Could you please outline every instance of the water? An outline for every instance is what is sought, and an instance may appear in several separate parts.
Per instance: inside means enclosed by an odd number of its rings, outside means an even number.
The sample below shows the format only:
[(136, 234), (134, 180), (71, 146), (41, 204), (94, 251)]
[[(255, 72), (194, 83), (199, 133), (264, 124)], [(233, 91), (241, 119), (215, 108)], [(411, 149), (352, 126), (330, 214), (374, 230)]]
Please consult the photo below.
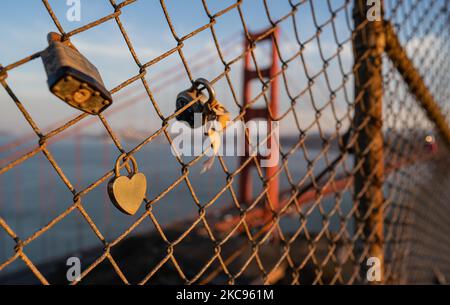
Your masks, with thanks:
[[(21, 239), (25, 239), (67, 209), (73, 202), (73, 196), (42, 153), (40, 153), (0, 176), (0, 215)], [(94, 138), (83, 137), (79, 139), (65, 140), (49, 145), (49, 149), (65, 174), (77, 190), (86, 188), (112, 168), (119, 153), (112, 143)], [(34, 263), (49, 261), (57, 257), (75, 255), (82, 249), (103, 246), (100, 241), (78, 210), (74, 210), (66, 217), (41, 236), (25, 247), (25, 252)], [(135, 155), (139, 165), (139, 170), (147, 175), (148, 183), (147, 197), (152, 200), (174, 183), (181, 176), (181, 166), (171, 153), (169, 145), (162, 138), (147, 145)], [(121, 213), (110, 203), (105, 182), (82, 198), (82, 205), (107, 241), (113, 240), (136, 221), (144, 210), (143, 205), (135, 216), (128, 216)], [(153, 212), (158, 222), (164, 228), (174, 221), (195, 217), (198, 213), (198, 209), (185, 181), (182, 181), (153, 205)], [(190, 168), (189, 180), (200, 203), (204, 205), (220, 192), (226, 183), (226, 175), (217, 159), (211, 170), (203, 174), (200, 173), (204, 159)], [(289, 157), (289, 172), (293, 179), (298, 182), (305, 176), (307, 164), (302, 150)], [(0, 229), (0, 264), (13, 255), (14, 242), (4, 231)], [(226, 190), (207, 211), (207, 215), (214, 210), (234, 206), (230, 190)], [(316, 207), (308, 216), (307, 229), (316, 232), (322, 228), (322, 216)], [(288, 231), (293, 231), (301, 225), (297, 217), (287, 217), (280, 223)], [(155, 228), (150, 218), (146, 218), (131, 234), (146, 232)], [(333, 196), (321, 202), (322, 212), (328, 213), (337, 203)], [(231, 173), (238, 165), (239, 157), (225, 157), (225, 163)], [(349, 211), (351, 201), (346, 193), (338, 211), (344, 215)], [(331, 218), (330, 230), (337, 230), (340, 225), (337, 211)], [(288, 189), (289, 185), (286, 173), (280, 174), (280, 190)], [(7, 273), (25, 266), (18, 260), (6, 268), (2, 273)], [(326, 166), (322, 155), (314, 166), (316, 174)], [(255, 194), (263, 188), (255, 169), (254, 190)], [(308, 158), (314, 158), (320, 151), (312, 149), (308, 151)], [(336, 157), (336, 152), (328, 152), (329, 162)], [(238, 194), (238, 178), (233, 183), (233, 190)], [(1, 160), (11, 155), (10, 151), (0, 154)], [(137, 143), (125, 143), (126, 149), (134, 147)], [(0, 144), (6, 143), (12, 139), (3, 139)], [(352, 163), (348, 160), (347, 169)], [(346, 228), (351, 233), (351, 227)]]

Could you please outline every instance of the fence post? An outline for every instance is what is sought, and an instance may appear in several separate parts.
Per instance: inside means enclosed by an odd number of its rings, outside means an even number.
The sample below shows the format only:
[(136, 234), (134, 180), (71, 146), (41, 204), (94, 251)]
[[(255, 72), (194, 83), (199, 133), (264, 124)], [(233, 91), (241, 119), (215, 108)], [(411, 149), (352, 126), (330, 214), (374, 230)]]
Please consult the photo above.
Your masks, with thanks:
[[(383, 14), (383, 5), (382, 1), (369, 2), (365, 0), (355, 0), (353, 11), (354, 24), (353, 45), (354, 49), (355, 99), (354, 127), (356, 131), (354, 177), (354, 204), (358, 205), (356, 216), (356, 234), (362, 234), (360, 253), (357, 259), (361, 266), (361, 282), (379, 283), (378, 279), (369, 278), (369, 275), (377, 275), (368, 272), (376, 271), (368, 266), (368, 257), (375, 257), (379, 259), (380, 265), (379, 274), (381, 283), (384, 279), (384, 272), (383, 225), (384, 221), (383, 212), (383, 204), (384, 200), (383, 191), (384, 166), (383, 153), (382, 112), (383, 87), (382, 70), (382, 57), (384, 49)], [(374, 17), (374, 10), (378, 9), (379, 14), (376, 20), (368, 20)]]

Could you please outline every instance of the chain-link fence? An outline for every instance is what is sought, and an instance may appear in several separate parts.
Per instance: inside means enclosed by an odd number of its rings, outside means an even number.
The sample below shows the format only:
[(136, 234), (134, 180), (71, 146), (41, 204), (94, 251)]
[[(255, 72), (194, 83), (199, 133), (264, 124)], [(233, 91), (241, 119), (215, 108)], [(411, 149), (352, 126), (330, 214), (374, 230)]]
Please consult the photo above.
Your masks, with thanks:
[[(395, 0), (366, 2), (345, 0), (255, 1), (251, 4), (241, 0), (220, 8), (206, 0), (201, 1), (201, 14), (210, 21), (187, 33), (179, 24), (172, 9), (178, 4), (160, 0), (159, 8), (148, 13), (169, 28), (174, 47), (145, 60), (139, 56), (122, 16), (140, 1), (128, 0), (120, 3), (110, 0), (111, 14), (67, 32), (49, 0), (42, 0), (63, 42), (106, 25), (117, 27), (135, 64), (135, 74), (109, 90), (114, 100), (127, 94), (139, 83), (144, 90), (145, 107), (151, 108), (160, 126), (127, 150), (122, 136), (115, 131), (112, 113), (123, 111), (133, 100), (115, 104), (95, 117), (84, 112), (43, 130), (9, 82), (9, 75), (40, 58), (41, 51), (12, 63), (3, 63), (0, 79), (7, 94), (0, 104), (14, 103), (33, 130), (33, 135), (1, 144), (1, 169), (3, 190), (22, 181), (7, 178), (24, 164), (43, 155), (48, 168), (57, 173), (56, 184), (65, 186), (74, 201), (56, 203), (62, 211), (48, 220), (28, 234), (18, 234), (17, 223), (0, 209), (0, 226), (9, 241), (2, 244), (8, 248), (0, 263), (1, 282), (13, 282), (20, 276), (28, 282), (66, 283), (66, 258), (44, 262), (28, 250), (40, 242), (48, 242), (50, 231), (77, 217), (101, 244), (86, 250), (80, 246), (76, 251), (83, 264), (82, 274), (72, 283), (246, 284), (250, 283), (321, 284), (350, 284), (371, 282), (378, 261), (383, 283), (444, 283), (450, 274), (447, 213), (450, 163), (448, 156), (449, 132), (447, 121), (449, 116), (450, 15), (447, 0)], [(234, 157), (217, 156), (213, 169), (200, 174), (203, 161), (208, 158), (208, 149), (189, 159), (176, 150), (170, 126), (199, 99), (195, 99), (183, 108), (175, 109), (175, 95), (187, 87), (181, 85), (174, 88), (173, 100), (157, 97), (158, 79), (151, 78), (153, 68), (175, 57), (182, 63), (178, 68), (163, 71), (162, 77), (180, 72), (177, 78), (193, 84), (198, 77), (198, 60), (213, 56), (202, 65), (220, 64), (221, 71), (207, 78), (218, 91), (217, 98), (227, 106), (232, 121), (246, 121), (248, 113), (258, 105), (267, 109), (267, 120), (280, 123), (279, 162), (267, 172), (258, 156)], [(90, 211), (100, 200), (89, 200), (90, 194), (98, 190), (106, 195), (108, 181), (115, 176), (114, 161), (124, 153), (124, 166), (131, 174), (130, 157), (135, 158), (143, 173), (149, 176), (157, 164), (164, 170), (150, 180), (143, 205), (125, 228), (106, 237), (100, 216)], [(107, 146), (110, 157), (103, 160), (107, 169), (98, 178), (88, 174), (86, 187), (66, 175), (66, 169), (52, 151), (53, 146), (71, 131), (81, 129), (87, 123), (104, 129), (114, 148)], [(233, 14), (244, 42), (223, 39), (221, 26)], [(202, 47), (197, 58), (186, 56), (185, 51), (190, 41), (201, 35), (211, 40), (209, 47)], [(243, 67), (251, 68), (258, 84), (252, 84), (253, 95), (244, 93)], [(194, 215), (170, 219), (158, 209), (171, 205), (170, 214), (189, 205)], [(146, 158), (144, 153), (169, 154), (171, 145), (176, 154), (170, 159)], [(268, 61), (266, 42), (273, 46), (272, 69), (267, 73), (265, 66)], [(36, 147), (15, 150), (12, 156), (4, 153), (34, 140), (39, 141)], [(39, 187), (40, 180), (52, 179), (48, 170), (30, 183)], [(256, 18), (270, 26), (262, 32), (255, 30)], [(153, 180), (171, 180), (155, 192)], [(250, 12), (257, 1), (264, 13), (253, 16)], [(174, 103), (169, 113), (164, 113), (161, 106)], [(26, 264), (9, 272), (8, 268), (19, 262)], [(254, 171), (244, 179), (242, 174), (250, 168)], [(62, 237), (62, 244), (76, 241)], [(282, 2), (286, 10), (274, 10)], [(255, 190), (247, 185), (252, 179)], [(107, 209), (116, 209), (108, 202)], [(96, 153), (89, 151), (89, 159)]]

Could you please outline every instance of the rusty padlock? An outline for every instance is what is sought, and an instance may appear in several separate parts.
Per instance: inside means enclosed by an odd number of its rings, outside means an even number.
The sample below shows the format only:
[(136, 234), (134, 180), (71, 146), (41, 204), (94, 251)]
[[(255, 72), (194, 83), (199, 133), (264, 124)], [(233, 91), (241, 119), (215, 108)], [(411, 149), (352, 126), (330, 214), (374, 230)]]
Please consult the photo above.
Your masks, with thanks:
[(0, 81), (5, 80), (8, 76), (7, 71), (3, 69), (5, 68), (0, 64)]
[(95, 66), (72, 45), (69, 40), (61, 41), (61, 35), (54, 33), (48, 33), (48, 39), (49, 47), (42, 52), (41, 55), (48, 79), (48, 84), (51, 92), (71, 106), (87, 113), (95, 115), (100, 113), (112, 104), (112, 98), (110, 93), (105, 87), (100, 74)]
[[(208, 121), (215, 120), (213, 113), (205, 115), (205, 105), (208, 103), (212, 103), (215, 99), (215, 91), (210, 82), (203, 78), (200, 78), (195, 81), (193, 86), (189, 89), (185, 90), (181, 92), (177, 95), (176, 106), (176, 111), (178, 111), (193, 101), (193, 100), (198, 98), (198, 101), (186, 109), (178, 115), (176, 116), (176, 120), (186, 122), (192, 128), (194, 128), (194, 123), (195, 114), (202, 114), (202, 126)], [(202, 93), (202, 89), (207, 89), (209, 97), (207, 97)]]

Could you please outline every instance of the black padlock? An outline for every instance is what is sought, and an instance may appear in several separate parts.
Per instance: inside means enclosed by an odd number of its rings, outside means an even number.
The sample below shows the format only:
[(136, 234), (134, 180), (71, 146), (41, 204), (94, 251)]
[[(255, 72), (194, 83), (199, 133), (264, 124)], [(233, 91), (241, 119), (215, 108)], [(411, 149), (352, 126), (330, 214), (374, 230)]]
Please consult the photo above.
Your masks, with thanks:
[(100, 113), (112, 104), (112, 98), (110, 93), (105, 87), (100, 74), (95, 66), (86, 58), (67, 40), (61, 42), (61, 36), (56, 33), (49, 33), (48, 36), (49, 47), (42, 52), (41, 55), (48, 78), (48, 84), (51, 92), (71, 106), (87, 113), (95, 115)]
[[(194, 100), (198, 98), (198, 101), (176, 116), (176, 120), (188, 123), (191, 128), (197, 127), (199, 126), (194, 126), (194, 122), (195, 114), (202, 114), (202, 126), (208, 121), (214, 119), (211, 114), (205, 115), (206, 103), (213, 101), (215, 98), (215, 92), (213, 87), (205, 78), (200, 78), (195, 81), (193, 86), (189, 89), (185, 90), (181, 92), (177, 95), (176, 106), (176, 111), (178, 111)], [(202, 90), (201, 86), (203, 86), (208, 92), (209, 97), (207, 97), (200, 91)]]

